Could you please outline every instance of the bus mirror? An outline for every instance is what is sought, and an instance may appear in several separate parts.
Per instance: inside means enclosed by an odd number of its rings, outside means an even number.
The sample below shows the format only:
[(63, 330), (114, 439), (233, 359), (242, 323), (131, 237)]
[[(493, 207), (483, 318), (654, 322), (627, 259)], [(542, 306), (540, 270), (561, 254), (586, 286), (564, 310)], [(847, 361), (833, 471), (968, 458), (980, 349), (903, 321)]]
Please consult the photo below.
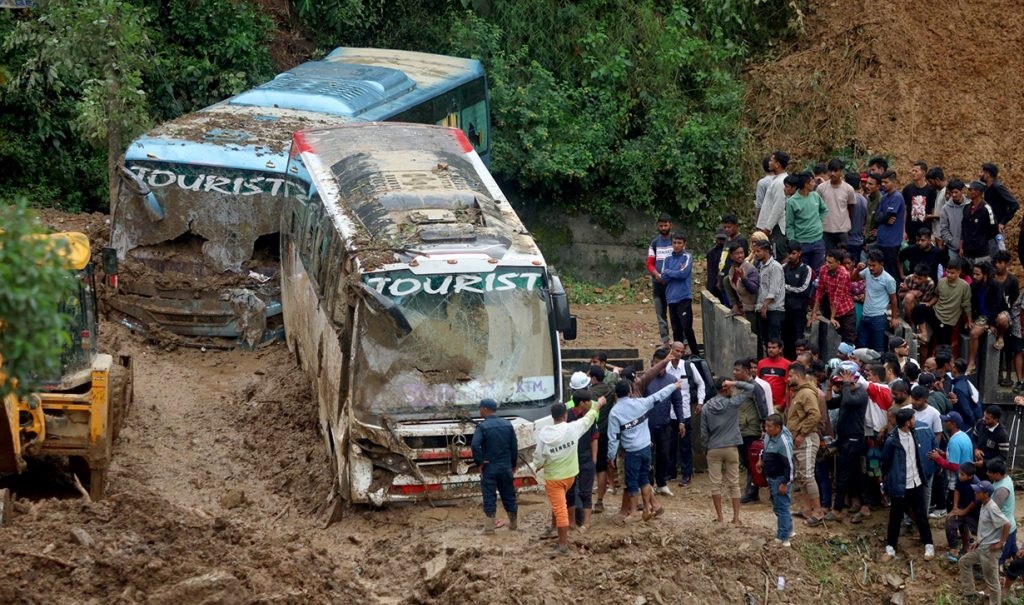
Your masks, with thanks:
[(383, 315), (389, 319), (399, 337), (403, 337), (411, 333), (412, 328), (405, 316), (393, 301), (378, 292), (367, 284), (360, 282), (358, 291), (362, 299), (373, 314), (378, 315)]
[(164, 210), (157, 199), (143, 179), (135, 173), (121, 165), (120, 172), (122, 184), (128, 188), (131, 193), (142, 198), (145, 210), (153, 222), (161, 221), (165, 218), (165, 214)]
[(575, 325), (572, 321), (569, 310), (569, 306), (567, 294), (558, 276), (551, 275), (551, 295), (557, 330), (564, 332), (570, 328), (570, 325)]
[(576, 316), (570, 316), (568, 326), (562, 330), (563, 339), (568, 341), (571, 340), (575, 340), (577, 336), (577, 320)]

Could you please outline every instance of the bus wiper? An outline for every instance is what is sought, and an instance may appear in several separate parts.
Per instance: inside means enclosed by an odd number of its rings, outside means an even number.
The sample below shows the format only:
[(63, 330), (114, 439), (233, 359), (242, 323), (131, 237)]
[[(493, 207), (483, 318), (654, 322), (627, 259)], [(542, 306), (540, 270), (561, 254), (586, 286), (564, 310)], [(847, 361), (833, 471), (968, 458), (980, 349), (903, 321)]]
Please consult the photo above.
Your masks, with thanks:
[(390, 319), (393, 326), (399, 337), (403, 337), (411, 333), (412, 327), (404, 314), (392, 300), (381, 294), (376, 290), (365, 283), (359, 283), (358, 292), (369, 309), (375, 314), (382, 314)]

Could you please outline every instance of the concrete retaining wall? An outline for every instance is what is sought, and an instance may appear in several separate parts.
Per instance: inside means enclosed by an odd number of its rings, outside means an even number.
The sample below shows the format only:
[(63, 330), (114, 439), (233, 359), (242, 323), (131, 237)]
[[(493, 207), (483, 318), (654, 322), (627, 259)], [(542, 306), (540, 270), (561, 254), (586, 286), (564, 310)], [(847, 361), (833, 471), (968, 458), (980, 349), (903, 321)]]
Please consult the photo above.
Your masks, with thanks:
[(714, 375), (731, 378), (733, 364), (737, 359), (756, 356), (757, 341), (750, 324), (744, 317), (730, 317), (731, 311), (707, 290), (703, 290), (701, 294), (702, 328), (703, 340), (708, 363)]

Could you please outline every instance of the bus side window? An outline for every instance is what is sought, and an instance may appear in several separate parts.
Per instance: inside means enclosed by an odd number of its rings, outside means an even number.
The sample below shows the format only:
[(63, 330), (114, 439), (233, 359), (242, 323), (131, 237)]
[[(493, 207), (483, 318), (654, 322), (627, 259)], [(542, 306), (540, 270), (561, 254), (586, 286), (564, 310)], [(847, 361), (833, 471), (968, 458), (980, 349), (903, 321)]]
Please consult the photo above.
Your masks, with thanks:
[(331, 314), (335, 325), (341, 328), (345, 328), (348, 322), (349, 304), (348, 280), (346, 279), (347, 261), (345, 246), (337, 238), (336, 234), (332, 232), (333, 243), (328, 258), (329, 275), (331, 298)]
[(311, 265), (312, 257), (312, 253), (321, 207), (319, 194), (315, 194), (314, 198), (311, 198), (310, 202), (307, 207), (305, 228), (302, 241), (302, 256), (308, 269)]
[(312, 260), (312, 273), (323, 297), (327, 291), (324, 287), (326, 283), (325, 267), (330, 263), (327, 260), (327, 254), (329, 246), (331, 240), (329, 236), (333, 231), (331, 222), (329, 218), (325, 216), (321, 220), (319, 224), (317, 240)]

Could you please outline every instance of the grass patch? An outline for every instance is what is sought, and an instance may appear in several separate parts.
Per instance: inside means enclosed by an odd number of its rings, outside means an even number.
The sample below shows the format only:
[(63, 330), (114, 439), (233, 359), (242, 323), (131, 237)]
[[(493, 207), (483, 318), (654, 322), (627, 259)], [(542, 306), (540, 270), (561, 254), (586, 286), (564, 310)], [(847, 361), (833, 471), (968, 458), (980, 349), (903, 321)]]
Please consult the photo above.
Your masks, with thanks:
[(646, 278), (631, 280), (624, 278), (614, 285), (603, 286), (563, 276), (562, 281), (567, 293), (571, 305), (588, 304), (632, 304), (650, 302), (651, 296), (650, 280)]

